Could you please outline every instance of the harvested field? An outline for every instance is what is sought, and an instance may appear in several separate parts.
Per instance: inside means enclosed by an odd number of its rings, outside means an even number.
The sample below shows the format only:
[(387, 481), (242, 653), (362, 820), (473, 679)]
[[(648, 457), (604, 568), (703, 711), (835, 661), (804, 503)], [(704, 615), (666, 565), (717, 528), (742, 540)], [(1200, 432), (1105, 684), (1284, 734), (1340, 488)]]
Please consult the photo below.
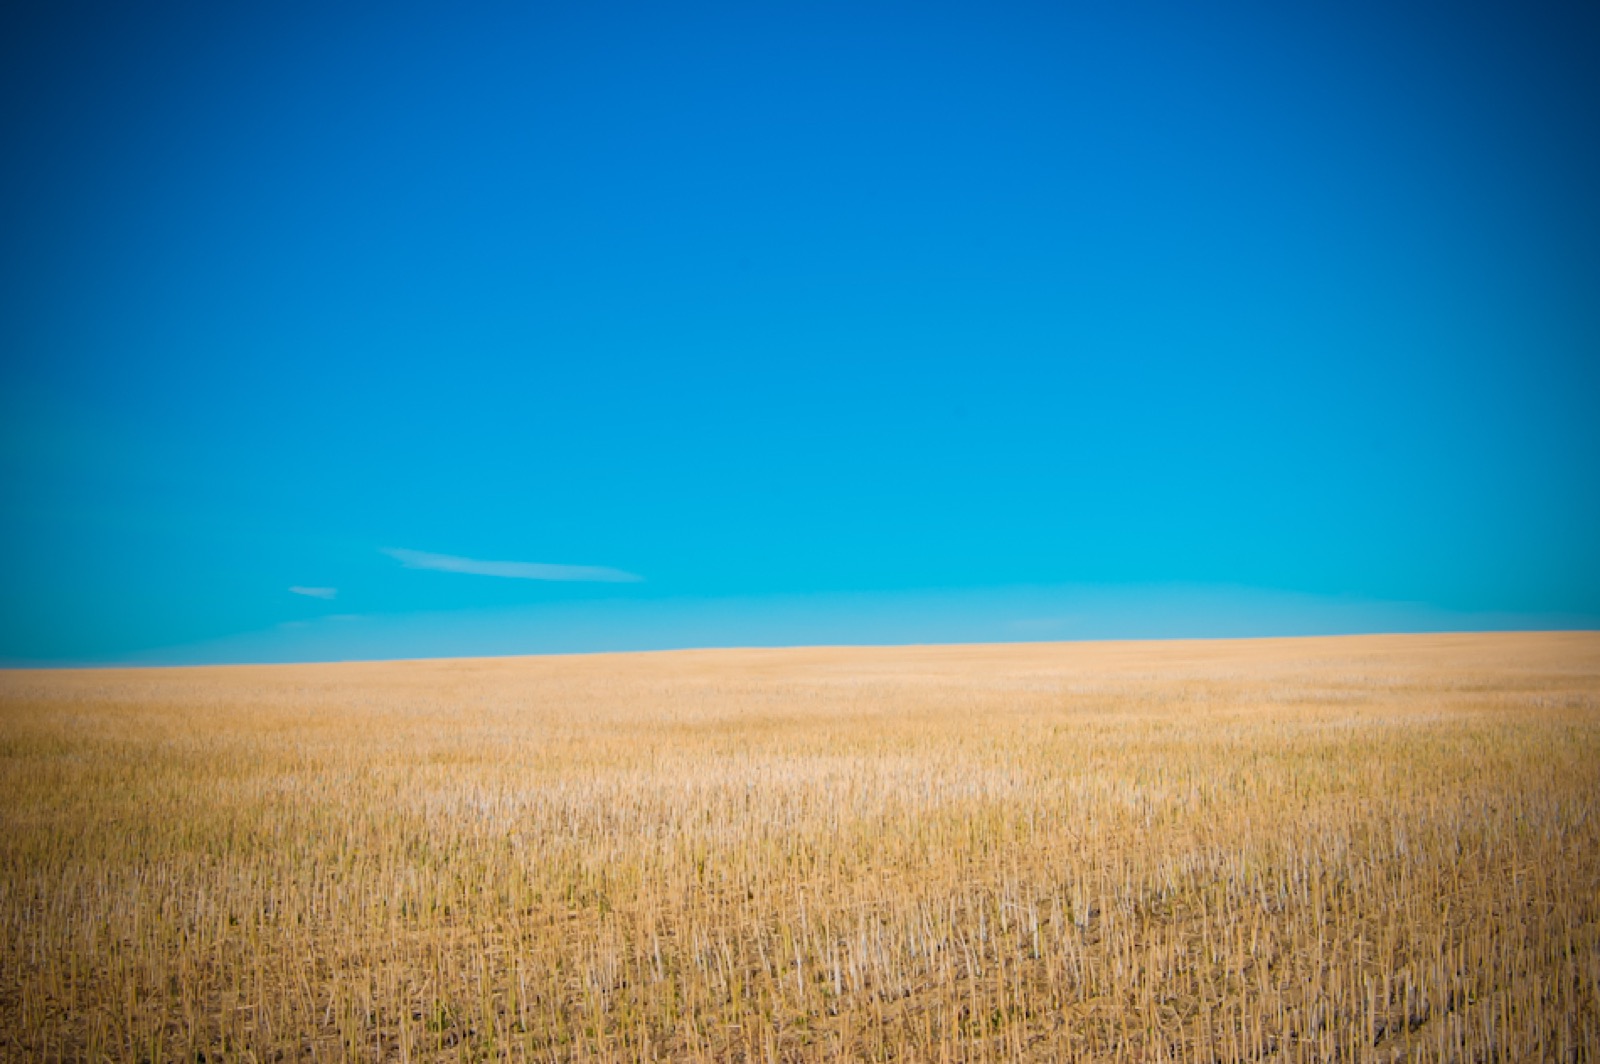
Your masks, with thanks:
[(17, 1060), (612, 1060), (1575, 1061), (1600, 1059), (1600, 633), (1530, 633), (1181, 642), (723, 651), (302, 666), (0, 673), (0, 1057)]

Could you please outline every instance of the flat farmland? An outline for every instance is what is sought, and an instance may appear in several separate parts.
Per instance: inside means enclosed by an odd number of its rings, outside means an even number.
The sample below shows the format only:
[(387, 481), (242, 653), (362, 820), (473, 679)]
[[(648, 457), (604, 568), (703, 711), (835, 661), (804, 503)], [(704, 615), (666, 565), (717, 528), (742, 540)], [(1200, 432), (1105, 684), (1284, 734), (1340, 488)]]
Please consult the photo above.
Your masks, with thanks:
[(1600, 1060), (1600, 633), (1526, 633), (1220, 641), (758, 650), (256, 667), (0, 672), (0, 1057), (17, 1060), (1457, 1061)]

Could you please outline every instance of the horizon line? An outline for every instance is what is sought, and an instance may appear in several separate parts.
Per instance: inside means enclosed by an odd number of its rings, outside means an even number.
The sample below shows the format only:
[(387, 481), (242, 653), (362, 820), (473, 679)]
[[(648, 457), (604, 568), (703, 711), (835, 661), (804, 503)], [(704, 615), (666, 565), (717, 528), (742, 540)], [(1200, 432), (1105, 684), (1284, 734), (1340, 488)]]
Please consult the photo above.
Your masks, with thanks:
[(623, 650), (601, 650), (394, 657), (358, 657), (316, 660), (250, 661), (174, 664), (128, 662), (52, 663), (14, 663), (0, 660), (0, 673), (197, 669), (284, 668), (323, 666), (573, 658), (765, 651), (880, 650), (1068, 645), (1178, 643), (1251, 643), (1379, 638), (1405, 639), (1450, 636), (1479, 636), (1600, 635), (1600, 627), (1548, 628), (1466, 628), (1401, 631), (1387, 630), (1278, 635), (1171, 636), (902, 642), (781, 643), (722, 644)]

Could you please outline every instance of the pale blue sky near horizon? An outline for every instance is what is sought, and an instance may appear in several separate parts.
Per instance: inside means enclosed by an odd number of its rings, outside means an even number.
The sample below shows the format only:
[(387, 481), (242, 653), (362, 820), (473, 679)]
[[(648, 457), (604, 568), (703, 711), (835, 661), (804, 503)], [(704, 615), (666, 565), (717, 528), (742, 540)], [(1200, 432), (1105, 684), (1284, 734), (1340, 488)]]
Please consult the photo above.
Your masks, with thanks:
[(1600, 13), (1580, 5), (1453, 4), (881, 3), (834, 4), (52, 5), (0, 15), (0, 284), (0, 662), (12, 664), (307, 660), (754, 645), (1600, 627)]

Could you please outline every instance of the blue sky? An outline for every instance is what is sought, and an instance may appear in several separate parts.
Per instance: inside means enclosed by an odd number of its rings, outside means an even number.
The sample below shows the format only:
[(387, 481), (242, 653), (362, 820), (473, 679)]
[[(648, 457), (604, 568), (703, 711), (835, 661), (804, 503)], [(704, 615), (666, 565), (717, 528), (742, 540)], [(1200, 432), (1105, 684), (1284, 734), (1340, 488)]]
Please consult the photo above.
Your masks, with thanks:
[(1230, 635), (1600, 624), (1600, 20), (1578, 6), (1357, 4), (885, 4), (861, 3), (403, 5), (45, 5), (4, 15), (0, 273), (0, 661), (31, 662), (282, 660), (771, 643)]

